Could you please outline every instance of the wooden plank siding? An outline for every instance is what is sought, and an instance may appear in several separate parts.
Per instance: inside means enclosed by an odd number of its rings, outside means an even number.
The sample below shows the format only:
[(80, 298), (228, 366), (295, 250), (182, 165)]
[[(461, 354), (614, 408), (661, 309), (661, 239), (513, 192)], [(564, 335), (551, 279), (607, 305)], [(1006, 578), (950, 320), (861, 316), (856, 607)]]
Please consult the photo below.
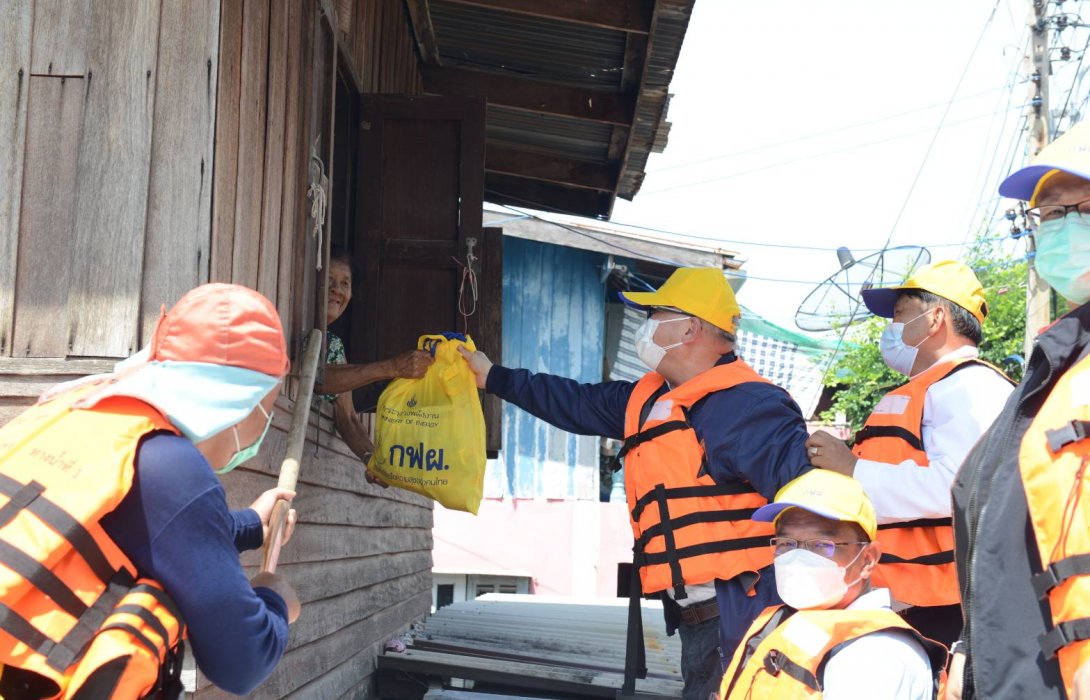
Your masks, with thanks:
[(24, 197), (21, 226), (22, 235), (36, 244), (21, 247), (18, 253), (15, 300), (19, 312), (15, 319), (12, 354), (17, 357), (64, 357), (69, 346), (63, 333), (63, 321), (67, 316), (70, 269), (68, 251), (74, 228), (77, 167), (85, 89), (83, 79), (31, 75), (26, 140), (26, 160), (23, 179)]
[[(311, 235), (307, 190), (311, 148), (315, 141), (330, 173), (336, 61), (351, 63), (353, 91), (420, 94), (421, 80), (407, 16), (400, 0), (300, 0), (210, 0), (118, 2), (28, 0), (0, 4), (0, 52), (8, 68), (0, 74), (0, 383), (0, 426), (19, 413), (55, 383), (110, 370), (116, 360), (145, 345), (163, 304), (169, 306), (189, 288), (208, 281), (232, 281), (258, 288), (278, 305), (293, 356), (318, 313), (318, 239)], [(281, 557), (281, 571), (296, 587), (305, 606), (282, 663), (251, 697), (371, 698), (376, 659), (384, 644), (426, 614), (431, 604), (432, 502), (407, 492), (367, 485), (360, 462), (331, 430), (330, 421), (313, 409), (297, 502), (301, 525)], [(294, 403), (286, 387), (259, 458), (223, 478), (231, 506), (242, 507), (275, 482)], [(232, 698), (200, 679), (196, 698)], [(335, 17), (323, 18), (323, 8), (335, 5), (353, 29), (346, 34)], [(254, 574), (257, 554), (249, 553), (243, 562)]]
[(155, 124), (152, 139), (146, 238), (141, 294), (141, 339), (146, 343), (159, 317), (162, 304), (168, 306), (190, 289), (209, 279), (211, 210), (219, 41), (219, 0), (194, 0), (185, 3), (163, 2), (158, 54), (159, 75), (155, 103)]
[(351, 17), (350, 23), (339, 25), (342, 54), (351, 65), (351, 73), (364, 83), (358, 86), (362, 93), (410, 94), (418, 95), (423, 93), (423, 82), (409, 21), (408, 10), (402, 0), (338, 1), (337, 17)]
[(11, 354), (15, 300), (16, 262), (21, 201), (29, 87), (31, 48), (32, 8), (29, 3), (9, 2), (0, 4), (0, 63), (6, 68), (0, 72), (0, 356)]
[(75, 226), (70, 251), (70, 279), (68, 303), (68, 351), (71, 356), (124, 357), (138, 350), (138, 325), (155, 89), (157, 80), (156, 57), (160, 10), (158, 3), (93, 3), (87, 54), (86, 89), (75, 196)]

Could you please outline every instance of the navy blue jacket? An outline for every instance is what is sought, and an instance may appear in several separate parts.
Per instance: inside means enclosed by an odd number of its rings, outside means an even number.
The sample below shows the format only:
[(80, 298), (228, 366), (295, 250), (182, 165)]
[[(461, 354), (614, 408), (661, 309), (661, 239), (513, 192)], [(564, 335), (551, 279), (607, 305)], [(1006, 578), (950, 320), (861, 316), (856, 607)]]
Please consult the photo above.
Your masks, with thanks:
[[(710, 474), (717, 483), (747, 482), (770, 501), (782, 486), (810, 469), (805, 443), (808, 435), (801, 411), (785, 390), (772, 384), (750, 382), (711, 394), (693, 406), (689, 418), (698, 439), (703, 442)], [(495, 365), (487, 377), (486, 390), (565, 431), (623, 440), (625, 411), (635, 383), (620, 381), (586, 384), (566, 378)], [(716, 582), (721, 618), (722, 653), (728, 657), (755, 618), (768, 605), (779, 604), (771, 574), (771, 567), (764, 569), (754, 591), (751, 576)], [(733, 352), (723, 356), (718, 365), (733, 362), (737, 358)]]
[(199, 668), (212, 683), (234, 694), (247, 695), (266, 678), (279, 661), (288, 642), (287, 608), (283, 599), (270, 589), (251, 587), (239, 561), (239, 552), (260, 547), (263, 542), (262, 524), (255, 510), (229, 511), (223, 487), (201, 453), (189, 440), (165, 432), (146, 437), (138, 447), (132, 488), (116, 509), (101, 521), (106, 532), (135, 565), (139, 575), (156, 579), (173, 599), (188, 629), (189, 643)]

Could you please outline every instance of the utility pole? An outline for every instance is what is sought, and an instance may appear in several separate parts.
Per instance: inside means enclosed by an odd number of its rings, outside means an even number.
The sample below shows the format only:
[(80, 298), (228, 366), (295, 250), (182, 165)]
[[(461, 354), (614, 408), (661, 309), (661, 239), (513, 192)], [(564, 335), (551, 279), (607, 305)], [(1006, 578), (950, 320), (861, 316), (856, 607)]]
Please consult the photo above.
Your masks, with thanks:
[[(1035, 114), (1027, 134), (1027, 155), (1033, 159), (1052, 139), (1049, 105), (1049, 87), (1051, 75), (1051, 65), (1049, 55), (1049, 34), (1050, 24), (1047, 12), (1049, 4), (1048, 0), (1033, 0), (1034, 18), (1031, 34), (1031, 56), (1033, 83), (1037, 91), (1031, 101)], [(1034, 256), (1036, 248), (1034, 236), (1026, 236), (1028, 257), (1028, 265), (1024, 357), (1028, 362), (1037, 333), (1050, 322), (1050, 287), (1037, 273)]]

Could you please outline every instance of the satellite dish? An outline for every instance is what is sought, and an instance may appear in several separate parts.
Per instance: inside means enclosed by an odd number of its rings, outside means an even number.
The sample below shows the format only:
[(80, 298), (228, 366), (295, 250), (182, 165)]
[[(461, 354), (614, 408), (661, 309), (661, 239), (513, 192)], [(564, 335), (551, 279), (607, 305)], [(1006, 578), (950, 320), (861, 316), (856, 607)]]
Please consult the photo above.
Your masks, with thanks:
[(862, 301), (860, 294), (865, 289), (895, 286), (904, 282), (917, 268), (930, 262), (930, 253), (926, 248), (915, 246), (901, 246), (883, 250), (857, 260), (845, 246), (837, 250), (840, 269), (810, 292), (800, 305), (795, 316), (796, 325), (804, 331), (826, 331), (845, 326), (864, 319), (872, 315)]

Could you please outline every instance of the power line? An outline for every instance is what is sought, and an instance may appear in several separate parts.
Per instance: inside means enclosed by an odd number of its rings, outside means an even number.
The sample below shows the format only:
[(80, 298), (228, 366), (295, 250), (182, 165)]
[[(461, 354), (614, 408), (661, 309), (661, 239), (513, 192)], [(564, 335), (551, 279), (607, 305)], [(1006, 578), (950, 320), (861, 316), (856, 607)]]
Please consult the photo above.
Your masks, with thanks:
[[(927, 111), (945, 105), (945, 101), (869, 120), (795, 137), (779, 142), (757, 146), (737, 151), (655, 169), (653, 173), (658, 173), (681, 168), (688, 167), (718, 160), (727, 159), (818, 137), (871, 125), (899, 118), (922, 111)], [(956, 101), (967, 100), (1007, 89), (1008, 85), (1004, 85), (960, 98)]]
[[(746, 175), (816, 158), (837, 154), (929, 133), (938, 133), (945, 126), (958, 126), (985, 118), (994, 117), (996, 112), (989, 112), (940, 126), (938, 130), (928, 128), (912, 132), (835, 149), (775, 162), (769, 164), (740, 171), (670, 186), (647, 190), (640, 192), (645, 196), (691, 187), (698, 186)], [(933, 140), (928, 152), (934, 144)]]
[[(883, 247), (884, 249), (889, 247), (897, 227), (904, 213), (939, 135), (944, 126), (951, 107), (987, 31), (994, 19), (1001, 0), (996, 1), (972, 50), (940, 119), (939, 124), (926, 151), (899, 212), (890, 230)], [(822, 375), (820, 385), (824, 385), (832, 365), (844, 342), (848, 327), (847, 325), (839, 335), (836, 346), (830, 356)], [(861, 294), (856, 300), (848, 318), (854, 318), (858, 312), (862, 299)], [(877, 268), (876, 266), (868, 277), (869, 282)]]

